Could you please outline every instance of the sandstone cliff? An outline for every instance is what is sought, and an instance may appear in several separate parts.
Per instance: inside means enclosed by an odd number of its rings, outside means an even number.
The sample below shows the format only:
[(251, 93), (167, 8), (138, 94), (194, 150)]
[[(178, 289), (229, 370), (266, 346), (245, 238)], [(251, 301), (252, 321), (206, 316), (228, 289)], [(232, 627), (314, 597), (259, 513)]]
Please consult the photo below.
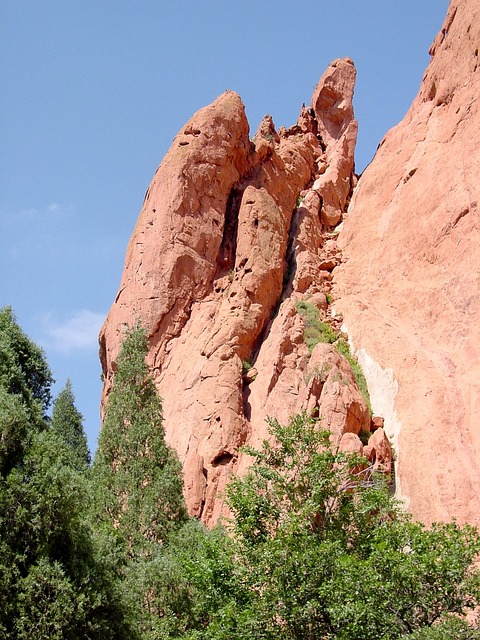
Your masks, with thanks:
[[(354, 185), (354, 152), (357, 130), (352, 103), (356, 69), (349, 59), (333, 61), (320, 80), (309, 108), (302, 107), (297, 125), (277, 132), (270, 116), (265, 116), (251, 142), (242, 102), (236, 93), (227, 92), (192, 118), (178, 134), (147, 191), (143, 208), (128, 247), (121, 287), (100, 335), (101, 356), (105, 378), (104, 395), (108, 394), (125, 325), (140, 319), (150, 334), (149, 362), (163, 400), (167, 441), (175, 447), (184, 466), (186, 499), (191, 513), (211, 524), (222, 513), (222, 493), (230, 473), (243, 471), (247, 464), (239, 449), (246, 442), (258, 446), (266, 435), (265, 416), (285, 419), (303, 408), (318, 412), (340, 442), (343, 433), (355, 434), (345, 446), (363, 448), (357, 434), (370, 429), (370, 413), (359, 391), (349, 362), (330, 344), (319, 344), (310, 356), (304, 337), (307, 310), (317, 323), (326, 316), (332, 269), (339, 262), (335, 235), (327, 232), (342, 219)], [(301, 314), (297, 303), (307, 301)]]
[[(419, 93), (405, 119), (383, 139), (375, 158), (355, 187), (354, 152), (357, 130), (352, 103), (356, 71), (351, 60), (335, 60), (321, 78), (308, 108), (303, 107), (294, 127), (278, 130), (267, 115), (251, 140), (242, 102), (237, 94), (228, 91), (193, 117), (178, 134), (150, 186), (128, 248), (121, 287), (100, 335), (100, 352), (105, 379), (103, 402), (108, 394), (125, 325), (140, 319), (149, 331), (149, 363), (163, 400), (167, 440), (175, 447), (184, 466), (186, 499), (191, 513), (212, 524), (223, 512), (222, 494), (231, 473), (243, 473), (249, 462), (239, 450), (245, 442), (257, 446), (267, 434), (266, 415), (283, 421), (303, 408), (319, 414), (342, 448), (361, 452), (388, 471), (391, 452), (385, 431), (397, 447), (397, 487), (416, 517), (428, 522), (453, 517), (479, 524), (480, 501), (475, 490), (479, 479), (480, 275), (477, 168), (480, 164), (478, 43), (480, 26), (479, 0), (453, 0), (443, 27), (431, 48), (432, 59)], [(341, 326), (348, 335), (367, 376), (374, 411), (386, 420), (372, 420), (350, 364), (332, 342)], [(365, 449), (359, 437), (377, 426)], [(315, 346), (323, 329), (330, 337)]]
[(480, 253), (479, 201), (480, 133), (480, 3), (476, 0), (452, 0), (444, 25), (430, 49), (431, 61), (423, 79), (419, 93), (403, 121), (385, 136), (373, 161), (359, 181), (340, 239), (344, 263), (335, 272), (336, 307), (344, 314), (344, 322), (367, 375), (374, 409), (385, 416), (387, 432), (394, 437), (398, 455), (397, 474), (400, 490), (414, 516), (425, 521), (457, 519), (480, 523)]

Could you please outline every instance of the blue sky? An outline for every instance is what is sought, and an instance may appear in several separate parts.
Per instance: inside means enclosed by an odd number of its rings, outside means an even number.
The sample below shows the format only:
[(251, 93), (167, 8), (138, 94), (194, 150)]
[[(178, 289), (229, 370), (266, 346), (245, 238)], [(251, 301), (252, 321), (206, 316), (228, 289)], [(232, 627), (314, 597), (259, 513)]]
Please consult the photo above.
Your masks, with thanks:
[(99, 425), (100, 367), (97, 355), (97, 332), (117, 292), (127, 246), (149, 182), (178, 129), (199, 108), (211, 102), (226, 89), (236, 90), (244, 101), (253, 134), (263, 115), (270, 112), (277, 126), (294, 124), (303, 101), (308, 104), (314, 87), (330, 60), (350, 55), (357, 67), (355, 110), (359, 125), (356, 167), (361, 171), (372, 157), (383, 135), (403, 117), (416, 93), (429, 60), (428, 49), (446, 14), (448, 0), (394, 2), (371, 0), (316, 1), (244, 0), (240, 2), (177, 0), (166, 1), (138, 0), (2, 0), (0, 7), (0, 74), (2, 90), (0, 101), (0, 306), (11, 305), (26, 333), (45, 349), (59, 391), (70, 376), (92, 450), (95, 446)]

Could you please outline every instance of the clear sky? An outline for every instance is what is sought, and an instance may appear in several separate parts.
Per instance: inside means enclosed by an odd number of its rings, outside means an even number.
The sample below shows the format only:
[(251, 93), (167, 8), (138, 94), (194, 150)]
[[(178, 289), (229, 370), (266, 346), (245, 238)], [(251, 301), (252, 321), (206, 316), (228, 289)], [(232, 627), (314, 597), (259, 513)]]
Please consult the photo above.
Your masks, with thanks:
[(97, 355), (97, 332), (116, 294), (120, 280), (126, 247), (151, 178), (179, 128), (196, 110), (212, 101), (227, 88), (237, 91), (245, 103), (252, 135), (264, 114), (270, 113), (278, 127), (295, 124), (302, 102), (309, 103), (313, 89), (329, 62), (338, 57), (351, 56), (357, 67), (355, 106), (359, 127), (356, 167), (360, 172), (371, 159), (383, 135), (403, 117), (416, 93), (429, 60), (428, 48), (442, 24), (448, 5), (447, 0), (309, 0), (243, 0), (239, 2), (184, 0), (0, 0), (0, 160), (0, 306), (11, 305), (26, 333), (45, 349), (59, 391), (70, 376), (92, 450), (99, 430), (100, 367)]

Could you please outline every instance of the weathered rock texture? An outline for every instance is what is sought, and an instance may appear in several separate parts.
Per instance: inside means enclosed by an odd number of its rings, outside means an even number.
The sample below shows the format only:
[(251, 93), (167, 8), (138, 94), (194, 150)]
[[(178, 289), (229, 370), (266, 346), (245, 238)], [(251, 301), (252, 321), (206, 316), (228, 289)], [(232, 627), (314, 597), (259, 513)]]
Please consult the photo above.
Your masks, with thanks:
[(480, 196), (480, 70), (479, 59), (480, 31), (480, 3), (476, 0), (452, 0), (445, 23), (430, 49), (431, 61), (423, 79), (419, 94), (402, 122), (385, 136), (373, 161), (359, 181), (340, 238), (344, 264), (335, 271), (336, 308), (342, 311), (346, 328), (365, 368), (374, 409), (384, 415), (387, 434), (395, 437), (398, 456), (397, 474), (400, 490), (414, 516), (428, 522), (456, 517), (460, 520), (480, 524), (480, 230), (478, 207)]
[(277, 131), (269, 115), (264, 118), (251, 142), (242, 100), (233, 92), (225, 92), (214, 103), (198, 112), (179, 133), (152, 181), (128, 249), (121, 287), (100, 335), (101, 357), (105, 378), (104, 399), (108, 394), (125, 326), (139, 318), (146, 327), (150, 338), (149, 362), (164, 403), (164, 423), (168, 442), (175, 447), (184, 466), (186, 499), (191, 513), (212, 524), (222, 512), (222, 494), (230, 473), (243, 471), (248, 463), (238, 450), (246, 442), (258, 446), (267, 433), (264, 420), (267, 415), (284, 421), (302, 408), (318, 412), (338, 440), (348, 431), (361, 447), (357, 434), (370, 429), (370, 416), (347, 361), (332, 345), (319, 344), (310, 355), (304, 341), (304, 322), (294, 303), (307, 298), (325, 317), (332, 270), (339, 260), (335, 236), (326, 232), (341, 219), (350, 198), (353, 182), (353, 157), (357, 128), (352, 105), (355, 76), (354, 64), (349, 60), (335, 60), (321, 78), (310, 107), (302, 109), (296, 126)]

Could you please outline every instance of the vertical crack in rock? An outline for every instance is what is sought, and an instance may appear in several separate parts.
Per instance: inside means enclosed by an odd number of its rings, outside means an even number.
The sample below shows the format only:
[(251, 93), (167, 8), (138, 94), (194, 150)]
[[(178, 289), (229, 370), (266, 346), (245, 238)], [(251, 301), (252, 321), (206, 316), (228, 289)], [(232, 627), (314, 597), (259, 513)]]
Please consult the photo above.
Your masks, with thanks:
[(217, 269), (219, 274), (224, 274), (226, 271), (232, 273), (235, 265), (236, 246), (238, 226), (238, 216), (241, 202), (242, 192), (237, 187), (233, 187), (228, 195), (222, 241), (218, 255), (217, 262)]

